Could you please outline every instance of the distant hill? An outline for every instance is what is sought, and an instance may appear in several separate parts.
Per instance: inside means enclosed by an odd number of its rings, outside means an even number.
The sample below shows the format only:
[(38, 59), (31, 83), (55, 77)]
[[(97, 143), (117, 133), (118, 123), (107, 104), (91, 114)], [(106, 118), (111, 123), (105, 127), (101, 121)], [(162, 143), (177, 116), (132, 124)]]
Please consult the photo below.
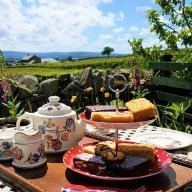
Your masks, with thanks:
[[(42, 53), (34, 52), (29, 52), (11, 51), (2, 51), (5, 58), (19, 59), (23, 57), (28, 54), (33, 54), (39, 57), (44, 58), (58, 58), (60, 60), (67, 59), (70, 55), (73, 58), (83, 58), (98, 57), (102, 57), (101, 53), (97, 52), (40, 52)], [(123, 56), (126, 54), (118, 54), (112, 53), (111, 56)]]

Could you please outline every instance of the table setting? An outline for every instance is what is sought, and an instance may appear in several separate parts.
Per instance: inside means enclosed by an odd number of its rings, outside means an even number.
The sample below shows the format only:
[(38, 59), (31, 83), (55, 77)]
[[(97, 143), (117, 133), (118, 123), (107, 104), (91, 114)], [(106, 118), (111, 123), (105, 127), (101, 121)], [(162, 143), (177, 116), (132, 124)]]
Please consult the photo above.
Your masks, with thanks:
[[(118, 105), (119, 94), (126, 89), (126, 80), (123, 76), (119, 75), (125, 83), (121, 89), (116, 89), (111, 86), (115, 83), (117, 74), (109, 79), (109, 86), (116, 96), (116, 105), (110, 109), (105, 106), (90, 106), (85, 107), (84, 111), (78, 115), (68, 106), (59, 102), (59, 96), (51, 96), (48, 103), (39, 108), (35, 113), (26, 113), (18, 118), (16, 127), (10, 136), (7, 130), (0, 130), (1, 134), (6, 131), (9, 137), (0, 137), (0, 141), (3, 151), (1, 155), (0, 178), (15, 185), (13, 181), (16, 180), (22, 192), (22, 186), (29, 191), (41, 192), (50, 191), (72, 192), (77, 191), (98, 192), (117, 191), (121, 192), (126, 191), (138, 192), (149, 191), (153, 192), (168, 191), (178, 191), (192, 185), (192, 172), (191, 168), (192, 162), (192, 136), (189, 134), (163, 128), (152, 125), (155, 120), (155, 109), (152, 103), (145, 98), (129, 100), (126, 104), (130, 111), (122, 111)], [(20, 130), (20, 121), (25, 118), (31, 118), (34, 125), (26, 130)], [(11, 154), (8, 158), (2, 157), (2, 154), (8, 154), (7, 148)], [(146, 106), (145, 111), (140, 110), (141, 106)], [(132, 112), (130, 108), (137, 109), (137, 113)], [(91, 114), (87, 115), (88, 108), (92, 110)]]

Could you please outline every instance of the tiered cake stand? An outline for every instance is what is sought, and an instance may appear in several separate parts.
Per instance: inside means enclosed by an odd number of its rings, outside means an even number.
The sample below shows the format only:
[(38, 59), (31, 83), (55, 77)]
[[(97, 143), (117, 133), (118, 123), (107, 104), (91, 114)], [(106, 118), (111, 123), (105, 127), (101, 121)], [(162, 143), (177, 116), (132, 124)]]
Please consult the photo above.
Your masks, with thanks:
[[(156, 120), (154, 119), (146, 121), (137, 122), (125, 123), (113, 123), (101, 122), (89, 120), (86, 116), (84, 112), (83, 112), (79, 114), (79, 118), (89, 124), (99, 129), (115, 129), (116, 131), (116, 136), (115, 140), (118, 140), (118, 130), (136, 129), (145, 125), (150, 124)], [(109, 78), (109, 89), (113, 92), (115, 93), (116, 101), (116, 110), (118, 113), (119, 109), (119, 96), (121, 92), (125, 91), (128, 85), (127, 81), (124, 75), (115, 73), (117, 74), (115, 74)], [(121, 89), (116, 87), (117, 84), (121, 84)]]
[[(79, 169), (73, 166), (73, 158), (77, 155), (82, 153), (84, 145), (85, 146), (94, 145), (97, 143), (89, 143), (81, 146), (77, 146), (71, 149), (67, 152), (65, 154), (63, 160), (67, 167), (72, 170), (86, 176), (98, 179), (107, 180), (121, 181), (124, 180), (132, 180), (144, 178), (154, 175), (155, 175), (165, 170), (169, 166), (171, 162), (171, 158), (168, 153), (166, 153), (163, 149), (156, 147), (155, 148), (155, 153), (157, 158), (156, 162), (152, 164), (150, 168), (147, 172), (148, 173), (144, 173), (139, 176), (129, 177), (122, 177), (107, 175), (96, 175)], [(116, 130), (116, 135), (114, 139), (115, 143), (133, 143), (135, 142), (127, 141), (120, 141), (118, 135), (119, 137), (118, 131), (121, 130), (136, 129), (145, 125), (152, 123), (155, 119), (147, 121), (138, 122), (126, 123), (112, 123), (93, 121), (87, 118), (84, 112), (83, 112), (79, 114), (79, 118), (84, 121), (88, 124), (94, 126), (95, 128), (102, 129), (112, 129)], [(118, 103), (119, 98), (119, 94), (126, 89), (127, 85), (127, 82), (124, 76), (120, 74), (114, 74), (109, 80), (109, 87), (114, 93), (115, 91), (116, 99), (116, 110), (118, 113), (119, 107), (119, 101)], [(124, 85), (122, 89), (120, 89), (112, 88), (116, 86), (112, 86), (120, 79), (121, 83), (121, 85)], [(122, 84), (122, 81), (124, 81), (124, 84)]]

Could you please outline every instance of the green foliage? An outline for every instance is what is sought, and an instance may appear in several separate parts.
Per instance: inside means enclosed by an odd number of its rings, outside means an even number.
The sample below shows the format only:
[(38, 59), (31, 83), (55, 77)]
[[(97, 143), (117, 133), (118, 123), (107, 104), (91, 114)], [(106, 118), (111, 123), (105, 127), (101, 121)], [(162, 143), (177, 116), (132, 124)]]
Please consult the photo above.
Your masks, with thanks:
[[(118, 106), (120, 107), (124, 107), (125, 106), (125, 102), (124, 101), (119, 99), (118, 102)], [(116, 106), (116, 100), (111, 100), (110, 103), (110, 105), (115, 106)]]
[(143, 62), (148, 63), (150, 61), (158, 61), (161, 53), (162, 51), (162, 46), (157, 46), (153, 45), (152, 47), (148, 47), (144, 48), (142, 44), (143, 44), (143, 40), (142, 38), (136, 39), (134, 38), (132, 41), (128, 40), (130, 46), (131, 46), (133, 54), (135, 55), (139, 55), (143, 57), (144, 60), (145, 58), (145, 61)]
[[(192, 66), (192, 48), (186, 48), (184, 49), (180, 49), (173, 54), (173, 58), (172, 60), (176, 62), (183, 63), (191, 63)], [(187, 68), (186, 68), (183, 70), (177, 71), (173, 73), (173, 76), (177, 77), (175, 78), (191, 81), (192, 79), (192, 71)]]
[[(151, 9), (147, 11), (147, 17), (151, 25), (151, 31), (156, 33), (161, 41), (165, 41), (165, 42), (169, 48), (177, 49), (178, 48), (178, 44), (180, 43), (186, 47), (190, 47), (192, 44), (192, 3), (188, 4), (187, 6), (185, 0), (155, 0), (155, 3), (159, 6), (158, 10)], [(164, 21), (161, 19), (162, 15), (165, 19)]]
[(21, 105), (21, 103), (22, 102), (18, 101), (17, 100), (18, 95), (14, 97), (13, 98), (12, 92), (8, 95), (6, 103), (4, 102), (2, 102), (2, 105), (7, 108), (9, 113), (10, 117), (18, 117), (22, 115), (24, 111), (24, 109), (20, 109)]
[(174, 52), (173, 57), (173, 59), (172, 60), (176, 62), (183, 63), (183, 62), (188, 63), (192, 63), (192, 48), (183, 48), (185, 49), (180, 49)]
[(103, 55), (107, 55), (109, 58), (109, 56), (113, 51), (114, 53), (114, 49), (110, 47), (104, 47), (103, 51), (100, 53)]
[(6, 77), (7, 73), (6, 75), (6, 62), (3, 55), (1, 49), (0, 51), (0, 78)]
[(132, 49), (132, 51), (134, 55), (145, 55), (145, 51), (142, 44), (143, 43), (143, 39), (142, 38), (136, 39), (134, 38), (132, 41), (128, 40), (128, 42)]
[[(192, 133), (192, 126), (186, 123), (185, 118), (185, 114), (186, 112), (192, 104), (192, 100), (188, 100), (190, 101), (187, 101), (179, 103), (172, 103), (165, 107), (160, 107), (159, 109), (157, 108), (158, 113), (158, 118), (157, 122), (159, 126), (164, 127), (165, 127), (176, 130), (189, 133)], [(162, 114), (162, 118), (161, 116), (160, 118), (159, 111), (160, 110)]]
[(150, 93), (148, 89), (146, 88), (140, 88), (136, 89), (130, 92), (134, 95), (133, 96), (134, 99), (139, 98), (143, 98), (148, 94)]

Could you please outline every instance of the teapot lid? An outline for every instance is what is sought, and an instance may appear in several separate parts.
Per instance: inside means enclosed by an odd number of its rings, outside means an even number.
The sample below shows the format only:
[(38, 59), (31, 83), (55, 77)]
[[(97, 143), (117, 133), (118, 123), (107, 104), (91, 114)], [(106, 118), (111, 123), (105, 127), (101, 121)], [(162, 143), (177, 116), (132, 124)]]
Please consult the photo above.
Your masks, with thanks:
[(56, 96), (50, 96), (49, 98), (49, 102), (41, 107), (39, 108), (38, 109), (38, 113), (45, 115), (64, 115), (71, 112), (71, 107), (66, 105), (62, 103), (59, 103), (60, 97)]

